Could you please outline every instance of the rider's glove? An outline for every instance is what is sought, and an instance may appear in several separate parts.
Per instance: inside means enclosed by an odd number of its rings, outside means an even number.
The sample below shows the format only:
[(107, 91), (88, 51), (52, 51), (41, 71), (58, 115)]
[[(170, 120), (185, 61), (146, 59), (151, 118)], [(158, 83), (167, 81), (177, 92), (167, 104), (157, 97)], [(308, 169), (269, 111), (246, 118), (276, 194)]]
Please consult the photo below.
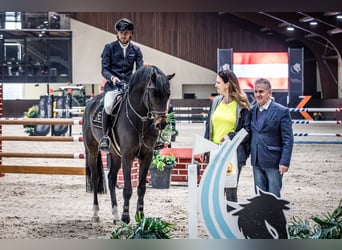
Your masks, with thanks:
[(120, 79), (114, 76), (111, 77), (111, 81), (112, 81), (114, 85), (118, 82), (120, 82)]

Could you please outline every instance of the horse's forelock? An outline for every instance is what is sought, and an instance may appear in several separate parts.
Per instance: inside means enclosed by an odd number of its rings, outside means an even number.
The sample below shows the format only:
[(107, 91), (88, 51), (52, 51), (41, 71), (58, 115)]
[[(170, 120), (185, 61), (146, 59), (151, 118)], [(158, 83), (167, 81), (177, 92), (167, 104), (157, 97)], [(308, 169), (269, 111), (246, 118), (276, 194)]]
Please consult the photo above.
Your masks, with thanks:
[(148, 87), (147, 86), (155, 75), (154, 87), (159, 96), (165, 96), (170, 94), (170, 85), (169, 81), (166, 76), (160, 69), (155, 66), (144, 66), (136, 71), (133, 75), (131, 79), (129, 84), (129, 88), (132, 89), (136, 87), (134, 86), (140, 83), (145, 85), (144, 86), (144, 87)]
[(158, 74), (156, 80), (156, 88), (161, 95), (164, 96), (170, 94), (170, 85), (168, 80), (164, 74)]
[(158, 93), (162, 96), (164, 96), (170, 94), (170, 85), (169, 80), (168, 80), (166, 75), (158, 68), (154, 66), (153, 65), (153, 70), (156, 75), (156, 77), (155, 86)]

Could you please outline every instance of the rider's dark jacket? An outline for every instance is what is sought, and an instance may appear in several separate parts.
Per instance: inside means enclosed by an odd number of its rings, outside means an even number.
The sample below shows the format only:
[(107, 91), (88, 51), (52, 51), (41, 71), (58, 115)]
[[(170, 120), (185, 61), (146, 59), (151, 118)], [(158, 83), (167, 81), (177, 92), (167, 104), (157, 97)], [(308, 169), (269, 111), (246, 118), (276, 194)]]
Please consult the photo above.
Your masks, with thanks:
[(104, 91), (113, 90), (114, 86), (110, 79), (113, 75), (118, 78), (122, 81), (128, 82), (133, 72), (134, 62), (136, 62), (136, 69), (137, 69), (143, 66), (143, 56), (140, 48), (136, 45), (130, 42), (126, 50), (126, 58), (124, 55), (123, 50), (118, 40), (107, 44), (106, 44), (101, 55), (102, 63), (102, 75), (107, 81), (104, 87)]

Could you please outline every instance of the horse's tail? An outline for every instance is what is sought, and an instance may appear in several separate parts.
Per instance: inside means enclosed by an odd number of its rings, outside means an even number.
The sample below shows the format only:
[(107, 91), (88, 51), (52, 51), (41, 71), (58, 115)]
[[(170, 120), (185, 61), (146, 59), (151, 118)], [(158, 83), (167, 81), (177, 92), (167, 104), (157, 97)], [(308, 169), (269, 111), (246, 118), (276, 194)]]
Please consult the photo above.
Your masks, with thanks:
[[(97, 157), (97, 163), (96, 170), (98, 174), (99, 178), (98, 186), (97, 189), (97, 193), (101, 194), (106, 193), (107, 193), (107, 185), (104, 171), (103, 167), (102, 160), (101, 152), (99, 150)], [(92, 192), (94, 191), (94, 187), (92, 182), (91, 179), (91, 170), (87, 161), (86, 162), (86, 192)]]

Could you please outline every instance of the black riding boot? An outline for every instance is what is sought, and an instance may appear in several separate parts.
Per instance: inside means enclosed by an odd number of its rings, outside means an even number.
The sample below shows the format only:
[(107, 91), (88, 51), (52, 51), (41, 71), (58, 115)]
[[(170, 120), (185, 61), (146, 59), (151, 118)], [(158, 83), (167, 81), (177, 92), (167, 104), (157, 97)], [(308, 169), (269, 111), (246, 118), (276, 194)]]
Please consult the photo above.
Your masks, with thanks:
[(104, 135), (100, 140), (99, 147), (99, 151), (107, 152), (107, 154), (110, 150), (111, 145), (111, 141), (109, 135), (110, 130), (112, 126), (112, 116), (107, 114), (105, 111), (106, 110), (103, 110), (102, 115), (102, 130)]

